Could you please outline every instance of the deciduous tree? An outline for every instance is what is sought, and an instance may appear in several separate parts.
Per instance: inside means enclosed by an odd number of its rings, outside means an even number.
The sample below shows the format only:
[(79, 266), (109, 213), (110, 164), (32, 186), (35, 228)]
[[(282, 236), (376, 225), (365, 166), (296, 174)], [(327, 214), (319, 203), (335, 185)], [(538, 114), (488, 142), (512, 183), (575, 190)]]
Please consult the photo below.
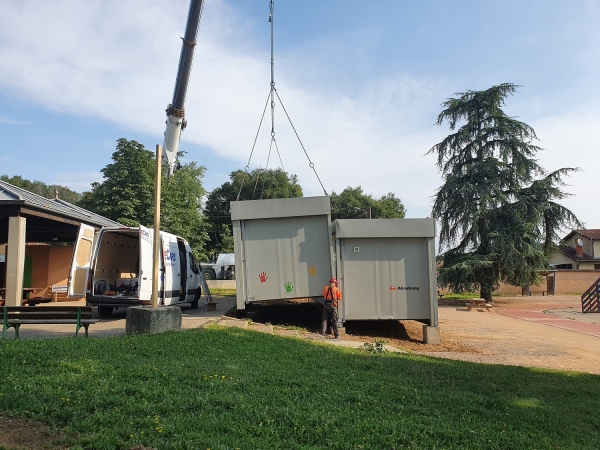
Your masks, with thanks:
[(67, 187), (55, 184), (49, 185), (41, 181), (36, 180), (32, 181), (25, 179), (18, 175), (11, 177), (7, 175), (2, 175), (0, 178), (3, 181), (49, 199), (54, 199), (56, 194), (58, 194), (58, 198), (67, 202), (75, 204), (80, 200), (81, 196), (78, 192), (74, 191)]
[[(92, 190), (84, 193), (78, 205), (128, 226), (142, 226), (153, 227), (154, 219), (155, 155), (138, 142), (122, 138), (117, 141), (116, 151), (112, 155), (112, 163), (103, 168), (104, 181), (92, 184)], [(171, 178), (166, 178), (166, 168), (163, 166), (163, 179), (161, 185), (161, 229), (185, 238), (191, 245), (197, 257), (206, 256), (205, 249), (206, 233), (202, 215), (201, 204), (205, 191), (201, 182), (206, 169), (192, 162), (181, 166)]]
[(208, 196), (204, 212), (210, 223), (210, 245), (211, 251), (216, 252), (222, 251), (221, 235), (225, 232), (223, 226), (228, 227), (230, 237), (232, 229), (230, 202), (236, 200), (239, 192), (240, 201), (247, 200), (301, 197), (303, 194), (296, 175), (290, 174), (279, 169), (271, 169), (267, 170), (257, 169), (249, 173), (240, 170), (230, 173), (230, 180), (213, 190)]
[(361, 185), (355, 188), (348, 187), (339, 194), (332, 192), (330, 197), (331, 205), (332, 220), (338, 219), (359, 218), (369, 218), (369, 212), (371, 218), (402, 218), (406, 215), (404, 206), (394, 193), (389, 193), (383, 196), (379, 199), (374, 199), (370, 194), (364, 194)]

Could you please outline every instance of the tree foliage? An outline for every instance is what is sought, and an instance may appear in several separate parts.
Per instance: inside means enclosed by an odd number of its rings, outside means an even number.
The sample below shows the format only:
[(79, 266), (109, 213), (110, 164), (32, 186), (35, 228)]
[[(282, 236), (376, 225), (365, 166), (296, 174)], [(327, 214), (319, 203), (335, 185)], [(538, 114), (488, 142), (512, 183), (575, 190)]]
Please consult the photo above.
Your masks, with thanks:
[(152, 227), (153, 221), (154, 176), (155, 170), (154, 154), (137, 141), (120, 138), (117, 142), (116, 150), (112, 155), (112, 163), (101, 169), (104, 179), (101, 183), (93, 183), (91, 191), (83, 193), (79, 206), (92, 211), (128, 226), (136, 226), (140, 224)]
[(361, 185), (355, 188), (347, 187), (339, 194), (332, 192), (330, 197), (331, 205), (332, 220), (338, 219), (359, 218), (369, 218), (369, 208), (371, 218), (403, 218), (405, 215), (405, 209), (400, 199), (396, 198), (394, 193), (389, 193), (383, 196), (379, 199), (374, 199), (370, 194), (364, 194)]
[[(116, 151), (112, 155), (112, 163), (101, 169), (104, 177), (103, 183), (92, 183), (92, 190), (84, 193), (78, 205), (82, 207), (128, 226), (142, 225), (152, 228), (154, 223), (155, 155), (138, 142), (122, 138), (117, 141)], [(183, 237), (189, 242), (197, 257), (205, 256), (205, 244), (207, 237), (201, 211), (201, 202), (205, 192), (202, 184), (205, 168), (193, 162), (181, 165), (171, 178), (166, 178), (166, 168), (163, 167), (163, 178), (161, 184), (161, 230)]]
[(555, 250), (559, 232), (566, 227), (579, 224), (574, 214), (557, 202), (569, 196), (562, 189), (564, 176), (579, 169), (564, 168), (548, 173), (538, 163), (534, 156), (542, 149), (532, 143), (537, 137), (533, 128), (524, 123), (506, 115), (502, 109), (506, 97), (515, 93), (518, 86), (507, 83), (482, 91), (468, 91), (457, 94), (442, 104), (443, 109), (437, 119), (438, 126), (446, 121), (453, 132), (428, 152), (437, 155), (437, 165), (444, 178), (444, 184), (437, 190), (432, 215), (441, 223), (440, 244), (442, 264), (438, 280), (440, 285), (458, 291), (479, 289), (482, 298), (491, 300), (491, 294), (500, 281), (519, 286), (534, 284), (539, 280), (539, 271), (548, 268), (547, 258)]
[(296, 175), (291, 175), (279, 169), (257, 169), (247, 174), (242, 170), (235, 171), (230, 174), (230, 180), (217, 187), (208, 195), (204, 212), (209, 224), (210, 248), (212, 252), (226, 252), (233, 251), (231, 234), (232, 228), (230, 202), (236, 200), (239, 192), (239, 200), (268, 199), (298, 197), (302, 197), (303, 193)]
[(57, 192), (59, 198), (73, 204), (77, 203), (81, 199), (81, 194), (78, 193), (65, 186), (55, 184), (49, 185), (41, 181), (31, 181), (17, 175), (10, 177), (7, 175), (0, 176), (0, 180), (21, 188), (46, 198), (53, 199)]

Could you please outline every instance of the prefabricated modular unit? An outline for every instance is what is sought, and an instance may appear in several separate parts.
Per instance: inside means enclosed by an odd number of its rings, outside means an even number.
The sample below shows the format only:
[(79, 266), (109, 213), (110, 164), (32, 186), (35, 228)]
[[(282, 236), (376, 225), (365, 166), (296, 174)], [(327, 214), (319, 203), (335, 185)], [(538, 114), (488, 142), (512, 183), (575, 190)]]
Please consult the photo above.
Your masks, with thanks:
[[(154, 230), (143, 227), (103, 227), (96, 236), (93, 228), (82, 223), (78, 235), (67, 285), (69, 297), (86, 297), (88, 305), (97, 306), (101, 316), (109, 316), (115, 308), (150, 304), (152, 292), (153, 268), (153, 248)], [(191, 247), (183, 238), (160, 231), (161, 256), (159, 266), (158, 296), (161, 305), (178, 305), (189, 302), (193, 308), (197, 308), (200, 295), (202, 274), (199, 266), (194, 259)]]
[(322, 290), (331, 277), (334, 269), (332, 232), (330, 216), (330, 204), (329, 197), (304, 197), (296, 198), (243, 201), (231, 201), (231, 212), (233, 224), (237, 297), (237, 309), (245, 309), (247, 304), (268, 300), (318, 297), (322, 295)]
[(381, 320), (385, 319), (406, 320), (418, 320), (432, 326), (438, 326), (438, 313), (435, 256), (435, 219), (337, 219), (334, 225), (335, 231), (337, 272), (343, 299), (340, 303), (339, 315), (342, 322), (353, 320)]

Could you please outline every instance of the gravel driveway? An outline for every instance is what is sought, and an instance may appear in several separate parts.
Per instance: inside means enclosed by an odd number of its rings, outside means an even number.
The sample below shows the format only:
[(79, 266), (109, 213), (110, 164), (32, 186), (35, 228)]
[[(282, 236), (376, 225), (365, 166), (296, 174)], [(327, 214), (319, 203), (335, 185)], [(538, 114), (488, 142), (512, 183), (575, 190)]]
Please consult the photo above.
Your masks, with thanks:
[[(495, 299), (492, 311), (488, 312), (483, 309), (474, 309), (468, 313), (465, 307), (440, 306), (439, 313), (442, 341), (447, 344), (456, 343), (466, 347), (459, 351), (421, 351), (413, 349), (418, 352), (434, 356), (483, 363), (529, 366), (600, 374), (600, 337), (508, 316), (501, 314), (503, 309), (515, 309), (544, 311), (557, 310), (562, 314), (569, 310), (573, 311), (571, 320), (576, 320), (581, 308), (580, 298), (576, 296), (552, 296), (548, 297), (515, 297)], [(599, 322), (600, 315), (585, 314), (586, 323)]]

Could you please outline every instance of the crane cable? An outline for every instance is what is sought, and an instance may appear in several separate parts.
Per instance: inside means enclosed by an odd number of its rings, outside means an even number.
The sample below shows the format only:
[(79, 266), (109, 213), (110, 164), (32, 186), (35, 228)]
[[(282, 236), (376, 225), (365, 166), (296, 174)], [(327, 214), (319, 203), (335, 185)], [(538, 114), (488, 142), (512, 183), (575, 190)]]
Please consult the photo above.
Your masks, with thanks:
[[(249, 171), (249, 167), (259, 133), (264, 120), (267, 106), (270, 99), (271, 107), (271, 139), (267, 161), (264, 171), (266, 172), (268, 167), (272, 147), (274, 143), (278, 155), (283, 172), (285, 172), (280, 152), (275, 137), (275, 96), (276, 96), (306, 156), (309, 163), (309, 167), (313, 170), (325, 195), (329, 196), (317, 172), (314, 164), (311, 160), (305, 147), (281, 99), (275, 86), (274, 71), (274, 0), (270, 0), (269, 9), (270, 7), (269, 20), (271, 27), (271, 55), (270, 59), (271, 71), (271, 76), (270, 91), (267, 97), (257, 132), (247, 164), (244, 169), (244, 175), (236, 200), (239, 201), (246, 177)], [(256, 180), (252, 196), (253, 199), (254, 197), (260, 176), (260, 168)], [(262, 199), (266, 177), (263, 177), (263, 182), (260, 199)], [(292, 198), (291, 187), (288, 182), (289, 194)]]

